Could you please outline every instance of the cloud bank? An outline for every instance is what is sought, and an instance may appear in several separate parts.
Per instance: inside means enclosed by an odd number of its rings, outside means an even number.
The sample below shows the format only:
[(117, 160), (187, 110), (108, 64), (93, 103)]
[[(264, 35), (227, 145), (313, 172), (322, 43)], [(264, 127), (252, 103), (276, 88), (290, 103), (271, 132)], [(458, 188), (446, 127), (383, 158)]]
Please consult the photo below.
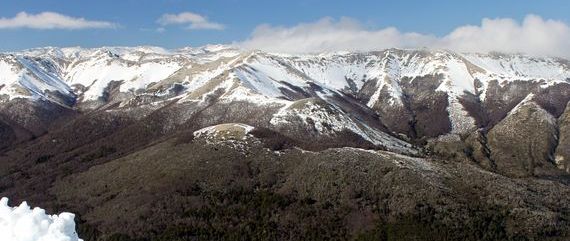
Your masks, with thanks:
[(53, 12), (44, 12), (37, 14), (29, 14), (25, 12), (21, 12), (12, 18), (0, 18), (0, 29), (17, 29), (21, 28), (40, 29), (61, 29), (72, 30), (96, 28), (100, 29), (103, 28), (116, 28), (118, 25), (112, 22), (87, 20), (83, 18), (77, 18), (68, 16)]
[(226, 27), (222, 24), (209, 21), (206, 17), (192, 12), (184, 12), (177, 14), (165, 14), (160, 17), (156, 22), (163, 26), (170, 25), (179, 25), (188, 24), (187, 29), (196, 30), (222, 30)]
[(247, 40), (235, 44), (250, 49), (257, 49), (274, 52), (295, 53), (305, 53), (335, 51), (366, 51), (390, 48), (432, 48), (449, 49), (461, 52), (488, 52), (495, 51), (511, 53), (520, 52), (533, 55), (548, 56), (570, 57), (570, 27), (564, 22), (542, 18), (535, 15), (527, 15), (522, 22), (507, 18), (483, 19), (480, 25), (471, 25), (458, 27), (444, 36), (439, 36), (409, 32), (401, 32), (397, 29), (392, 27), (381, 29), (368, 29), (356, 20), (344, 17), (337, 20), (330, 18), (324, 18), (318, 21), (310, 23), (303, 23), (290, 27), (263, 25), (258, 26)]

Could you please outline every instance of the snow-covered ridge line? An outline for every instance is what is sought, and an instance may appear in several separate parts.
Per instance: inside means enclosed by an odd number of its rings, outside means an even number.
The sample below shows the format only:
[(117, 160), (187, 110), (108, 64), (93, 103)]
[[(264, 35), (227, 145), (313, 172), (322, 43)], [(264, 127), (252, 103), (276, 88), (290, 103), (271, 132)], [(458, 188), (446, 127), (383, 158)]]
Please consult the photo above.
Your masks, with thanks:
[[(129, 47), (73, 48), (40, 48), (0, 55), (0, 96), (6, 95), (10, 98), (37, 98), (52, 99), (54, 91), (70, 100), (93, 101), (102, 98), (112, 82), (119, 83), (119, 91), (134, 93), (140, 90), (163, 90), (176, 83), (182, 85), (186, 92), (196, 90), (223, 74), (237, 76), (236, 80), (261, 95), (273, 98), (282, 96), (282, 90), (297, 87), (306, 87), (311, 83), (334, 91), (358, 93), (368, 83), (373, 81), (377, 92), (372, 97), (377, 97), (380, 90), (386, 87), (393, 99), (393, 103), (398, 103), (401, 95), (400, 81), (404, 78), (412, 79), (430, 75), (442, 75), (446, 78), (437, 90), (447, 92), (451, 96), (461, 95), (466, 91), (472, 93), (481, 92), (483, 99), (488, 82), (495, 80), (501, 82), (518, 81), (545, 81), (545, 86), (561, 82), (570, 82), (570, 62), (559, 58), (541, 58), (524, 55), (488, 54), (461, 54), (446, 50), (425, 50), (394, 49), (366, 52), (343, 52), (295, 55), (268, 53), (238, 49), (229, 45), (210, 45), (202, 47), (169, 50), (151, 46)], [(371, 97), (367, 105), (372, 106), (377, 100)], [(474, 84), (476, 80), (482, 83), (480, 91)]]
[(58, 215), (48, 215), (43, 209), (36, 207), (32, 209), (26, 202), (22, 202), (18, 207), (10, 207), (8, 204), (8, 199), (4, 197), (0, 201), (0, 240), (5, 241), (83, 241), (78, 236), (75, 230), (74, 214), (65, 212)]

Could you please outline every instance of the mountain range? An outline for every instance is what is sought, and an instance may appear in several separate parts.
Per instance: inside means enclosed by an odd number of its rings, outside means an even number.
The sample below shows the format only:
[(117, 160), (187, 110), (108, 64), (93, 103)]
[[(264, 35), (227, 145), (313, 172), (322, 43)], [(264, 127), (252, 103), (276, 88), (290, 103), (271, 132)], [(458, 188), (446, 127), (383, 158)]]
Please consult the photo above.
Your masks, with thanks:
[[(373, 237), (399, 240), (442, 238), (446, 235), (464, 240), (545, 240), (564, 240), (570, 233), (570, 64), (567, 59), (502, 53), (463, 53), (433, 49), (390, 49), (368, 52), (341, 52), (310, 54), (283, 54), (241, 49), (223, 45), (209, 45), (204, 47), (169, 50), (157, 47), (41, 48), (0, 54), (0, 160), (0, 194), (15, 200), (26, 200), (52, 211), (69, 210), (79, 215), (80, 237), (86, 240), (231, 240), (236, 237), (300, 240), (309, 237), (346, 240)], [(244, 217), (244, 222), (235, 222), (236, 217)], [(302, 218), (308, 220), (301, 224), (294, 221)]]

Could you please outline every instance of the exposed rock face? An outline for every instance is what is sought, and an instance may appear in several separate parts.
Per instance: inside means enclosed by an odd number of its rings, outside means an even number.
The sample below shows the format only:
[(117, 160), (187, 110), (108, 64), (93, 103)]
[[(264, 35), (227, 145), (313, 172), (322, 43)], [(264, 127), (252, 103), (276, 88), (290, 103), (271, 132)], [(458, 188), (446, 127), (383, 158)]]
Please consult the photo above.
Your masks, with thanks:
[(570, 101), (566, 108), (566, 109), (560, 117), (558, 121), (559, 127), (559, 142), (555, 154), (554, 159), (557, 166), (561, 169), (569, 173), (570, 173)]
[(570, 100), (570, 83), (563, 84), (558, 84), (553, 86), (549, 86), (545, 88), (541, 88), (536, 94), (535, 101), (544, 109), (557, 118), (567, 109), (567, 104)]
[(412, 79), (410, 78), (405, 78), (402, 80), (404, 105), (408, 107), (413, 116), (411, 126), (411, 135), (413, 138), (424, 137), (436, 137), (451, 131), (451, 121), (447, 109), (448, 105), (448, 94), (436, 89), (442, 84), (441, 75), (435, 75), (433, 76), (426, 76)]
[(509, 112), (531, 93), (536, 92), (539, 88), (537, 83), (524, 81), (518, 81), (507, 83), (503, 87), (496, 81), (490, 81), (488, 90), (485, 95), (485, 100), (483, 104), (487, 112), (486, 126), (492, 127), (506, 117)]
[(554, 166), (552, 158), (557, 142), (557, 137), (558, 133), (555, 118), (531, 100), (526, 100), (511, 111), (505, 118), (489, 131), (488, 136), (488, 146), (490, 150), (490, 158), (494, 163), (498, 172), (511, 176), (520, 177), (539, 175), (543, 174)]
[(404, 105), (404, 103), (394, 103), (394, 101), (386, 87), (384, 87), (380, 90), (377, 102), (370, 108), (377, 112), (382, 119), (382, 121), (387, 127), (395, 132), (404, 134), (411, 137), (416, 135), (412, 127), (414, 123), (414, 118), (413, 113), (408, 105)]

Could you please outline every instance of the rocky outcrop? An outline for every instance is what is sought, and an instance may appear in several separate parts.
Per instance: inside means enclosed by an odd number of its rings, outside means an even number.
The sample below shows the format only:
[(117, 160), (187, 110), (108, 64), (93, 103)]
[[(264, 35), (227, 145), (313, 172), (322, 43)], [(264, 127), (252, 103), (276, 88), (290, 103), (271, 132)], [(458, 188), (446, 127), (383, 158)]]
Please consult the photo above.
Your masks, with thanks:
[(554, 167), (552, 157), (557, 141), (557, 133), (556, 120), (546, 111), (527, 97), (528, 98), (512, 110), (505, 118), (489, 131), (487, 138), (488, 146), (490, 150), (490, 158), (494, 163), (497, 172), (514, 177), (524, 177), (544, 174)]
[(451, 131), (451, 124), (447, 110), (448, 104), (448, 95), (444, 92), (436, 90), (442, 82), (443, 75), (428, 75), (416, 78), (402, 78), (401, 81), (402, 94), (397, 101), (394, 100), (386, 86), (380, 90), (376, 103), (371, 108), (377, 111), (387, 127), (395, 132), (403, 134), (410, 138), (420, 140), (427, 138), (436, 137)]

